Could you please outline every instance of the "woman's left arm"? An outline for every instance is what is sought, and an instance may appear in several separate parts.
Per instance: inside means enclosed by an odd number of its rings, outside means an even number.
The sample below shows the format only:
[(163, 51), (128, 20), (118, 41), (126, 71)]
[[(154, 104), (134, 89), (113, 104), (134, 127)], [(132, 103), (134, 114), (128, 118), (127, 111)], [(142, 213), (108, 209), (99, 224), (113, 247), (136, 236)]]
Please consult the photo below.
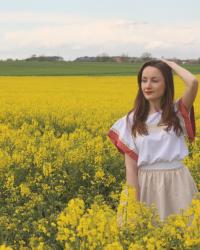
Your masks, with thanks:
[(185, 106), (189, 112), (193, 104), (197, 94), (198, 90), (198, 79), (190, 72), (184, 68), (175, 63), (176, 62), (166, 60), (164, 59), (159, 59), (164, 62), (172, 68), (182, 79), (185, 83), (186, 84), (186, 88), (184, 93), (182, 97), (182, 101)]

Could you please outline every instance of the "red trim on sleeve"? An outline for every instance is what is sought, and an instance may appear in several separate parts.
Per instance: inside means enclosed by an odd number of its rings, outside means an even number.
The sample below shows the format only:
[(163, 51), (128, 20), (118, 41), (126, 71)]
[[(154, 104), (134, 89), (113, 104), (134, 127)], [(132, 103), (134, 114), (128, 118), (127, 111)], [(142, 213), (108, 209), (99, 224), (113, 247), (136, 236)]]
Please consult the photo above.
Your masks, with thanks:
[(127, 154), (133, 159), (137, 161), (138, 159), (138, 154), (133, 151), (133, 150), (128, 147), (121, 141), (120, 142), (119, 135), (112, 130), (109, 130), (109, 131), (107, 135), (111, 140), (114, 145), (115, 145), (120, 153), (125, 154), (125, 153)]
[(196, 129), (195, 124), (195, 120), (194, 109), (193, 104), (190, 111), (190, 113), (189, 113), (182, 100), (182, 98), (180, 98), (178, 104), (179, 104), (178, 106), (184, 120), (185, 125), (188, 136), (189, 142), (193, 142), (195, 138)]

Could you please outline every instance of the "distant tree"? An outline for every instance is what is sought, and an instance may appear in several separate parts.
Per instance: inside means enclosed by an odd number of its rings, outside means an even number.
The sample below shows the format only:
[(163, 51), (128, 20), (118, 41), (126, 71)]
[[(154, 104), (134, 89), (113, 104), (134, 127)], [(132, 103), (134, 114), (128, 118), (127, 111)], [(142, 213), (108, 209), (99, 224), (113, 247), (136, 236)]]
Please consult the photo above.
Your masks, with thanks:
[(142, 52), (141, 59), (145, 60), (149, 60), (153, 58), (152, 57), (151, 53), (147, 52), (144, 52), (143, 54)]
[(58, 56), (46, 56), (42, 55), (38, 56), (33, 55), (33, 56), (24, 60), (29, 61), (63, 61), (64, 59), (62, 57)]
[(11, 58), (7, 58), (6, 61), (11, 62), (14, 60)]
[(110, 56), (106, 53), (104, 52), (98, 55), (96, 56), (103, 57), (108, 57)]
[(96, 61), (103, 62), (110, 61), (110, 56), (106, 53), (102, 53), (98, 55), (97, 55), (96, 59), (98, 60)]
[(123, 53), (122, 52), (121, 57), (128, 57), (128, 54), (127, 53)]

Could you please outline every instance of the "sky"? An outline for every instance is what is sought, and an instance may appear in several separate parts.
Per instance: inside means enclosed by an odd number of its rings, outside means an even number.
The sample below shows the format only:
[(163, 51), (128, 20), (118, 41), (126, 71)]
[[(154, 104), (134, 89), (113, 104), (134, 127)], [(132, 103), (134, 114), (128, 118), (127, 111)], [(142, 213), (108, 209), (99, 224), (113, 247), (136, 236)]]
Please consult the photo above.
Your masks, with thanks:
[(111, 56), (116, 56), (124, 54), (131, 56), (140, 56), (146, 52), (150, 53), (153, 57), (178, 58), (183, 59), (200, 58), (200, 0), (179, 0), (175, 1), (171, 0), (166, 1), (156, 0), (102, 0), (98, 1), (92, 0), (29, 0), (0, 0), (0, 59), (14, 58), (23, 59), (34, 55), (57, 56), (61, 56), (66, 60), (73, 60), (78, 57), (85, 56), (96, 56), (105, 53)]

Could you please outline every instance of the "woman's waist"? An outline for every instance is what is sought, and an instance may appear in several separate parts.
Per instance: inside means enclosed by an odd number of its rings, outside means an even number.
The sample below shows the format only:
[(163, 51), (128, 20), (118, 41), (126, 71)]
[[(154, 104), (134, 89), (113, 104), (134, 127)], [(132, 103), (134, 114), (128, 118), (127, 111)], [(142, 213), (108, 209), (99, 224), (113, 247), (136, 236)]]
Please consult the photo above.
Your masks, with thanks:
[(142, 165), (138, 167), (140, 168), (143, 169), (172, 169), (179, 168), (184, 165), (184, 164), (182, 160), (174, 160), (170, 161), (158, 161), (153, 163), (145, 164)]

